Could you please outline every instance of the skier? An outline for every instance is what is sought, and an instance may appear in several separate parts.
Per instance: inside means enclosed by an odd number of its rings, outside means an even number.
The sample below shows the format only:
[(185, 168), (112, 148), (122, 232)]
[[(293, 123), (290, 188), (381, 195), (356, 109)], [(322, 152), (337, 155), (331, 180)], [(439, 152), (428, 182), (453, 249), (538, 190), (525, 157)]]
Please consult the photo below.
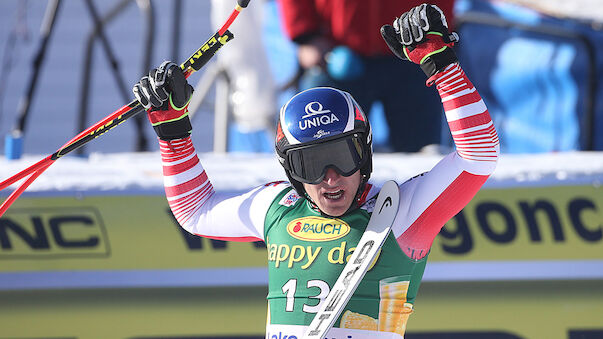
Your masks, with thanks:
[[(275, 152), (290, 181), (269, 183), (238, 196), (215, 192), (198, 158), (190, 137), (191, 127), (187, 112), (187, 105), (193, 90), (176, 64), (165, 62), (134, 86), (134, 94), (148, 112), (148, 116), (159, 138), (167, 200), (180, 225), (191, 233), (210, 238), (235, 241), (265, 241), (268, 251), (269, 280), (267, 338), (301, 338), (342, 270), (367, 226), (380, 187), (369, 181), (372, 169), (371, 127), (363, 111), (348, 93), (332, 88), (313, 88), (295, 95), (281, 108), (277, 130)], [(423, 4), (412, 9), (382, 28), (381, 33), (389, 46), (398, 57), (418, 64), (438, 90), (456, 146), (456, 151), (443, 158), (434, 168), (399, 185), (400, 204), (391, 232), (361, 283), (330, 331), (328, 338), (403, 338), (408, 318), (412, 312), (431, 244), (443, 225), (469, 202), (495, 168), (499, 150), (498, 138), (489, 114), (481, 98), (459, 65), (452, 47), (458, 36), (448, 31), (445, 17), (436, 6)]]

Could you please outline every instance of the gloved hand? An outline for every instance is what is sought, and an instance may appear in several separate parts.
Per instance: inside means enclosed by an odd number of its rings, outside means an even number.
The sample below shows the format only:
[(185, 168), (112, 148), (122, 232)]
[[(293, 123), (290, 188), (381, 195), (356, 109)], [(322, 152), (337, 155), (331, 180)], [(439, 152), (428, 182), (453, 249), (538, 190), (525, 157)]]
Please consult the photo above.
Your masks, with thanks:
[(133, 90), (135, 97), (147, 111), (147, 116), (160, 139), (165, 140), (170, 140), (184, 138), (190, 135), (192, 128), (188, 114), (188, 106), (193, 92), (193, 88), (187, 81), (183, 73), (178, 65), (172, 62), (164, 61), (158, 68), (151, 70), (148, 76), (144, 76), (138, 83), (134, 85)]
[(457, 33), (448, 31), (448, 26), (444, 15), (440, 8), (435, 5), (423, 4), (413, 8), (394, 20), (393, 25), (385, 25), (381, 27), (381, 34), (387, 44), (394, 54), (404, 60), (409, 60), (419, 65), (429, 78), (450, 64), (458, 61), (452, 47), (459, 39)]

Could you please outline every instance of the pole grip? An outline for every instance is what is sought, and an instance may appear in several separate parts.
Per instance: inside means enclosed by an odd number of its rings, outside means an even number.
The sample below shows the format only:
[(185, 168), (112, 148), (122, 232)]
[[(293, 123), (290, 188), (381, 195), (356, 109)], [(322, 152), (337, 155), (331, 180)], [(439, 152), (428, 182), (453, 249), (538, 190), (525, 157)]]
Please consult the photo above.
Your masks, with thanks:
[(246, 8), (248, 5), (250, 1), (251, 0), (237, 0), (238, 5), (243, 8)]
[(185, 73), (189, 67), (196, 71), (200, 70), (213, 56), (224, 44), (234, 38), (234, 35), (228, 30), (222, 36), (218, 31), (205, 43), (188, 59), (179, 66)]

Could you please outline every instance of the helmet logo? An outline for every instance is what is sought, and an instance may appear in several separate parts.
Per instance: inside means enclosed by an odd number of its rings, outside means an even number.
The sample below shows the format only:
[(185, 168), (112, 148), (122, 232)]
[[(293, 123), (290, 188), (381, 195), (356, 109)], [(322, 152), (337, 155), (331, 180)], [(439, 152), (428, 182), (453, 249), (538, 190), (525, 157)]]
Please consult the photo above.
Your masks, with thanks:
[(320, 130), (319, 130), (314, 134), (313, 138), (318, 139), (322, 137), (326, 136), (330, 134), (331, 133), (322, 129)]
[[(315, 115), (329, 113), (332, 111), (328, 110), (323, 110), (323, 105), (319, 102), (315, 101), (308, 103), (305, 107), (305, 109), (306, 115), (302, 116), (302, 120), (304, 118), (308, 118)], [(314, 104), (316, 104), (317, 108), (313, 108)]]
[[(313, 127), (317, 127), (330, 124), (334, 122), (339, 121), (339, 118), (328, 109), (324, 109), (321, 103), (315, 101), (307, 104), (305, 108), (306, 115), (302, 116), (302, 120), (299, 121), (299, 129), (304, 130)], [(317, 136), (320, 137), (324, 135), (324, 133), (321, 133)]]

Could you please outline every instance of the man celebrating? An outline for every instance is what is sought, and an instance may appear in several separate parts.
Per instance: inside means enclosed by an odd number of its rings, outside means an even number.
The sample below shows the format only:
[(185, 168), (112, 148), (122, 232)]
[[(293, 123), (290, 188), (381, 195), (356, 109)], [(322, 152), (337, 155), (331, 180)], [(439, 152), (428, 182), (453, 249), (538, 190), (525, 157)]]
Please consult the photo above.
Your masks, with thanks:
[[(380, 187), (369, 181), (372, 170), (371, 128), (363, 110), (349, 94), (338, 89), (323, 87), (306, 90), (294, 96), (281, 108), (277, 130), (275, 152), (290, 182), (272, 182), (241, 195), (229, 195), (215, 192), (198, 158), (190, 137), (191, 129), (187, 108), (192, 91), (177, 65), (165, 62), (134, 86), (134, 94), (148, 112), (148, 116), (159, 138), (166, 195), (172, 211), (183, 228), (200, 236), (233, 241), (265, 241), (268, 249), (269, 280), (267, 338), (301, 338), (332, 288), (366, 228)], [(400, 204), (389, 235), (375, 260), (328, 334), (328, 338), (403, 338), (408, 318), (412, 312), (432, 242), (444, 224), (469, 202), (495, 168), (499, 150), (498, 138), (486, 106), (458, 63), (452, 46), (459, 36), (449, 33), (444, 15), (436, 6), (423, 4), (412, 9), (381, 29), (381, 34), (395, 55), (419, 65), (428, 77), (428, 85), (436, 84), (457, 149), (439, 162), (434, 168), (399, 185)]]

